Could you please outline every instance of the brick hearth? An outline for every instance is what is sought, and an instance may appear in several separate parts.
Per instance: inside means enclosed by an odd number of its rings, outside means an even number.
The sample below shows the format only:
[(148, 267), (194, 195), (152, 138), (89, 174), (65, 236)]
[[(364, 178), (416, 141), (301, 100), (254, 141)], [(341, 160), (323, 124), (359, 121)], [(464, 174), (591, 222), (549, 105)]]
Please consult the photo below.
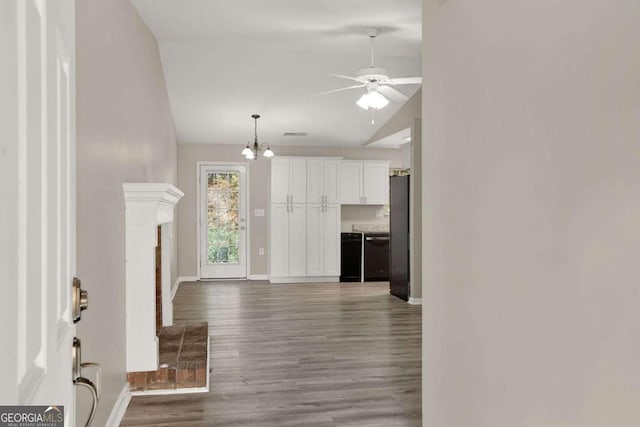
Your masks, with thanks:
[(162, 328), (159, 335), (159, 360), (160, 368), (156, 371), (132, 372), (127, 373), (130, 391), (160, 390), (167, 390), (185, 388), (198, 388), (206, 386), (208, 327), (208, 323), (192, 323), (185, 325), (177, 325)]

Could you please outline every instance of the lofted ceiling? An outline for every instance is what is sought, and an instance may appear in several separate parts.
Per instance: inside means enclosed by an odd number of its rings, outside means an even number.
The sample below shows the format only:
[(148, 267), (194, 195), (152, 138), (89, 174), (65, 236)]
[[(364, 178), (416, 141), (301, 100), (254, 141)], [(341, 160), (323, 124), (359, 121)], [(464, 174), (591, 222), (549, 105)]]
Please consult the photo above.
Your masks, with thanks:
[[(365, 92), (364, 88), (317, 97), (311, 95), (351, 85), (355, 82), (328, 76), (332, 74), (356, 75), (357, 70), (370, 66), (369, 40), (365, 33), (367, 28), (380, 28), (382, 32), (376, 40), (376, 65), (387, 69), (391, 77), (421, 76), (421, 0), (132, 0), (158, 41), (172, 110), (179, 141), (192, 143), (243, 144), (253, 138), (253, 113), (262, 114), (258, 127), (259, 140), (274, 145), (361, 146), (402, 106), (396, 102), (375, 113), (375, 125), (371, 124), (372, 114), (356, 105), (356, 100)], [(393, 86), (409, 97), (418, 90), (419, 85)], [(284, 132), (307, 132), (307, 136), (284, 137)]]

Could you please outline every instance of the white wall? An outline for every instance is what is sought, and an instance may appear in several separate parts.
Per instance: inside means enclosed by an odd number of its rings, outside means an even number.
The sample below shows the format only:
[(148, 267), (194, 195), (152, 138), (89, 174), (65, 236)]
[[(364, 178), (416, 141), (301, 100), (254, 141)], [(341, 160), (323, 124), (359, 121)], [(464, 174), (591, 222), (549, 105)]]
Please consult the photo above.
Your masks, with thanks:
[[(196, 165), (198, 161), (242, 162), (247, 162), (240, 154), (244, 143), (231, 145), (179, 143), (178, 148), (178, 187), (186, 193), (178, 206), (178, 229), (180, 237), (178, 251), (179, 276), (197, 276), (197, 225), (196, 221), (197, 201)], [(270, 169), (270, 163), (264, 158), (248, 162), (250, 178), (250, 241), (251, 261), (250, 270), (253, 275), (268, 275), (268, 225)], [(391, 160), (391, 167), (402, 167), (401, 150), (395, 149), (350, 148), (288, 146), (272, 146), (277, 155), (288, 156), (324, 156), (343, 157), (347, 159)], [(346, 209), (347, 216), (345, 221), (356, 221), (359, 217), (368, 221), (375, 217), (375, 209), (351, 207)], [(254, 209), (265, 209), (265, 217), (253, 217)], [(265, 256), (259, 256), (258, 250), (265, 247)]]
[(414, 124), (415, 119), (421, 117), (422, 97), (422, 89), (418, 89), (415, 94), (411, 96), (403, 106), (369, 139), (368, 143), (374, 142), (403, 130), (412, 127)]
[(567, 0), (545, 1), (517, 0), (449, 0), (437, 11), (431, 1), (424, 1), (423, 173), (424, 223), (423, 425), (433, 427), (551, 427), (634, 427), (640, 425), (638, 401), (640, 394), (640, 262), (640, 4), (635, 0)]
[[(83, 345), (83, 360), (99, 362), (102, 366), (102, 392), (94, 426), (103, 426), (125, 381), (125, 221), (122, 182), (167, 182), (175, 184), (177, 179), (177, 153), (175, 133), (156, 41), (128, 0), (84, 0), (76, 3), (77, 53), (77, 228), (78, 275), (89, 293), (89, 307), (78, 324), (78, 335)], [(78, 391), (79, 401), (78, 420), (84, 420), (89, 406), (85, 391)]]
[(422, 199), (422, 124), (420, 118), (415, 118), (412, 124), (411, 131), (411, 141), (410, 148), (411, 152), (410, 202), (410, 255), (409, 259), (410, 267), (410, 297), (414, 299), (422, 299), (422, 248), (423, 244), (422, 235), (422, 214), (423, 210)]

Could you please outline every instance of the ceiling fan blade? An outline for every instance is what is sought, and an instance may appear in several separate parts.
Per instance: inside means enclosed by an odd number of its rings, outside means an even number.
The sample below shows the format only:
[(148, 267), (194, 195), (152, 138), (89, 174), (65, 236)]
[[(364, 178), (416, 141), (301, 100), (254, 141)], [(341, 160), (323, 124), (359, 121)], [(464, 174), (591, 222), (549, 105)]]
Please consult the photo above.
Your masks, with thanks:
[(347, 79), (360, 82), (360, 80), (358, 80), (358, 78), (350, 76), (338, 74), (330, 74), (330, 76), (340, 78)]
[(378, 91), (391, 100), (395, 102), (405, 102), (408, 98), (407, 96), (395, 89), (389, 86), (382, 85), (378, 87)]
[(396, 78), (390, 79), (388, 83), (392, 85), (416, 84), (422, 84), (422, 78), (420, 77), (405, 77), (403, 78)]
[(325, 95), (342, 91), (352, 89), (364, 87), (367, 85), (365, 84), (358, 84), (360, 85), (349, 86), (351, 87), (346, 87), (338, 89), (332, 90), (318, 94), (312, 95), (312, 97), (317, 97)]

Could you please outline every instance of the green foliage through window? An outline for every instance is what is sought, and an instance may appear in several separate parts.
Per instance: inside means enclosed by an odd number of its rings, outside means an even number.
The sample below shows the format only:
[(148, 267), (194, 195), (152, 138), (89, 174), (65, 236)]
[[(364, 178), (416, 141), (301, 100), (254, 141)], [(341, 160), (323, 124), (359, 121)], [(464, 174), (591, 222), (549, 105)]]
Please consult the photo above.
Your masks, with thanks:
[(208, 174), (208, 184), (207, 193), (208, 205), (207, 224), (208, 228), (207, 239), (207, 255), (209, 264), (232, 263), (239, 263), (239, 257), (239, 172), (216, 172)]

